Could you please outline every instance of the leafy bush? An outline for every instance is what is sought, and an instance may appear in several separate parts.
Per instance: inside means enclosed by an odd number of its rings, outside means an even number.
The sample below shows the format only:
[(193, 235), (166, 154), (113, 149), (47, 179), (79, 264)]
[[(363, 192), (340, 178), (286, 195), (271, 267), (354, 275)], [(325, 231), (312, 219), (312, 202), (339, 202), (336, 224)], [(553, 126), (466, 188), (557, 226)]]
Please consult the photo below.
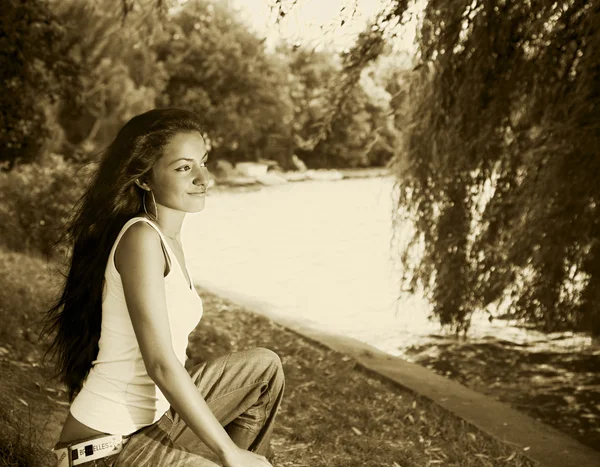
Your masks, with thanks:
[(50, 140), (56, 138), (55, 130), (49, 117), (55, 103), (67, 90), (72, 94), (76, 94), (78, 89), (78, 65), (65, 56), (61, 48), (65, 34), (65, 30), (52, 12), (52, 8), (47, 0), (30, 1), (14, 0), (2, 1), (2, 15), (0, 15), (0, 82), (3, 88), (0, 97), (0, 161), (12, 164), (17, 161), (33, 161)]
[(61, 229), (67, 220), (75, 203), (83, 193), (84, 188), (90, 179), (92, 164), (81, 166), (65, 160), (61, 155), (43, 155), (36, 164), (27, 164), (19, 165), (9, 172), (0, 172), (0, 241), (6, 248), (17, 251), (35, 251), (47, 254), (53, 245), (59, 240)]

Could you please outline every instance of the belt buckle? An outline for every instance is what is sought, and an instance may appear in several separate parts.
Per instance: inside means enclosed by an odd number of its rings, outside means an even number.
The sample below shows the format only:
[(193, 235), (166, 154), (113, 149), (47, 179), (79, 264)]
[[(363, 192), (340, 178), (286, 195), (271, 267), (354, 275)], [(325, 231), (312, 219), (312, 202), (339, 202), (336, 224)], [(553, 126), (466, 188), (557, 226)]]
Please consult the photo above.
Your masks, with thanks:
[(103, 435), (71, 443), (64, 447), (56, 449), (52, 449), (57, 459), (56, 467), (72, 467), (120, 453), (123, 449), (123, 445), (127, 442), (129, 437), (124, 437), (120, 435)]

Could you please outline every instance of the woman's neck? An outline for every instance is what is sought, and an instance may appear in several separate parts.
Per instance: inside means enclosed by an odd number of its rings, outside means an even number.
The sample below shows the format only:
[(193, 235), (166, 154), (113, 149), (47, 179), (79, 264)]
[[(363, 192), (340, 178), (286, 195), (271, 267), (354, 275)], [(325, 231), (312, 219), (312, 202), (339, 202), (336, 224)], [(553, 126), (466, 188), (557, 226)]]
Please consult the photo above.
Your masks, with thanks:
[(159, 204), (157, 205), (158, 211), (158, 216), (154, 219), (161, 229), (162, 233), (173, 240), (179, 240), (183, 223), (186, 213), (181, 211), (174, 210)]

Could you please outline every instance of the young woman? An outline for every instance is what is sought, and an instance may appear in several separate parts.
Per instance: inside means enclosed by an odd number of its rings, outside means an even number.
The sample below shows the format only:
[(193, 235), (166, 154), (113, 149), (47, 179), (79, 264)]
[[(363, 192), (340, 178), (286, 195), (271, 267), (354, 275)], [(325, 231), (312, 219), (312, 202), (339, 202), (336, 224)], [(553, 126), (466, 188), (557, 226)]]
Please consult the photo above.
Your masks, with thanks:
[(60, 374), (68, 389), (71, 406), (55, 449), (59, 466), (83, 465), (120, 466), (202, 466), (261, 467), (272, 465), (266, 460), (274, 419), (282, 399), (284, 379), (278, 355), (263, 348), (233, 353), (194, 367), (189, 375), (184, 366), (189, 335), (201, 319), (202, 303), (193, 286), (179, 238), (186, 213), (203, 211), (209, 176), (206, 168), (207, 150), (196, 115), (178, 109), (156, 109), (132, 118), (120, 131), (104, 154), (95, 177), (79, 204), (76, 214), (66, 231), (73, 243), (70, 268), (60, 300), (49, 312), (45, 332), (55, 336), (50, 350), (56, 355)]

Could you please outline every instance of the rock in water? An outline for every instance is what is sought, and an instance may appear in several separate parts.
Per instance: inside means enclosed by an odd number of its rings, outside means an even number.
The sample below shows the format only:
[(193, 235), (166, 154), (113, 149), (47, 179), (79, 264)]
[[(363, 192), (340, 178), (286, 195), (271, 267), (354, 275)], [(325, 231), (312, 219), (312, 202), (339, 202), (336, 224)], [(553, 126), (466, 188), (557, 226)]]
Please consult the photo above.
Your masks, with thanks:
[(240, 175), (248, 177), (256, 177), (261, 176), (267, 173), (268, 165), (254, 162), (241, 162), (236, 164), (236, 169)]
[(340, 180), (344, 178), (342, 172), (335, 170), (322, 170), (324, 171), (308, 170), (307, 173), (309, 179), (314, 180), (332, 181), (336, 180)]
[(304, 172), (308, 171), (307, 170), (307, 167), (305, 163), (296, 155), (292, 155), (292, 162), (297, 171)]
[(288, 181), (294, 182), (299, 181), (303, 181), (308, 179), (308, 176), (306, 172), (305, 172), (289, 171), (291, 172), (286, 172), (281, 175)]
[(264, 185), (278, 185), (282, 184), (287, 183), (287, 179), (275, 173), (267, 173), (263, 175), (258, 176), (257, 179), (258, 182)]

